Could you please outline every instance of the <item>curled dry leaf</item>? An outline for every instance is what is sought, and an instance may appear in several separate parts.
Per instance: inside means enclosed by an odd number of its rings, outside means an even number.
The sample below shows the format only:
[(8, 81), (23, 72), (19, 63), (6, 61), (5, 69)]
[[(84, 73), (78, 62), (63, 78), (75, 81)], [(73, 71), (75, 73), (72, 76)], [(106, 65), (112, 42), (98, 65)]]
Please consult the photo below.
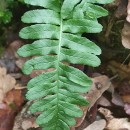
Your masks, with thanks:
[(127, 17), (127, 21), (130, 22), (130, 0), (128, 0), (127, 13), (128, 14)]
[(124, 27), (122, 31), (122, 43), (124, 47), (130, 49), (130, 23), (126, 22), (124, 25)]
[(16, 81), (13, 77), (8, 74), (7, 73), (5, 68), (0, 68), (0, 102), (1, 104), (3, 100), (7, 92), (8, 92), (14, 88), (16, 83)]
[(103, 108), (102, 107), (97, 110), (101, 113), (101, 114), (105, 116), (105, 117), (108, 121), (114, 118), (112, 115), (111, 111), (109, 109)]
[(86, 99), (90, 102), (89, 109), (90, 111), (90, 109), (95, 103), (102, 95), (111, 85), (111, 83), (108, 77), (104, 75), (103, 76), (99, 76), (92, 79), (93, 81), (93, 85), (91, 87), (90, 92), (89, 90), (88, 94), (85, 95)]
[[(86, 128), (83, 130), (104, 130), (104, 129), (106, 126), (106, 122), (103, 118), (102, 120), (96, 121), (90, 125)], [(98, 127), (97, 128), (97, 126), (98, 126)]]
[(109, 130), (115, 130), (126, 129), (130, 130), (130, 123), (127, 118), (117, 118), (113, 117), (111, 111), (109, 109), (103, 108), (99, 108), (99, 112), (103, 114), (105, 117), (107, 121), (107, 124), (106, 129)]

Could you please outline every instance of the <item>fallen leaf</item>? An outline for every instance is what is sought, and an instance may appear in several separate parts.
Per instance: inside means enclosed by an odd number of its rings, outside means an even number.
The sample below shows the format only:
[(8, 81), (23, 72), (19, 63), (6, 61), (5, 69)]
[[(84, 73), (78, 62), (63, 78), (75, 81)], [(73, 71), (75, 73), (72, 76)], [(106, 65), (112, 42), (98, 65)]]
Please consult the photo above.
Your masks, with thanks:
[(27, 120), (26, 120), (22, 122), (22, 126), (23, 130), (27, 130), (31, 128), (32, 128), (33, 123), (31, 121)]
[(114, 92), (113, 94), (112, 92), (112, 103), (118, 106), (120, 106), (124, 107), (124, 103), (122, 99), (122, 98), (118, 93)]
[(126, 114), (130, 115), (130, 104), (126, 103), (124, 106), (124, 111), (125, 109)]
[(100, 112), (103, 116), (104, 114), (104, 116), (108, 121), (114, 118), (112, 115), (111, 111), (109, 109), (105, 108), (102, 108), (102, 107), (97, 110)]
[[(104, 129), (106, 126), (106, 122), (103, 118), (102, 120), (96, 121), (94, 122), (86, 128), (83, 130), (104, 130)], [(98, 127), (97, 128), (97, 126), (98, 126)]]
[(93, 81), (93, 85), (91, 87), (90, 92), (89, 90), (88, 94), (85, 95), (86, 98), (89, 102), (90, 103), (89, 108), (89, 110), (102, 95), (104, 91), (105, 92), (111, 85), (111, 83), (108, 77), (104, 75), (103, 76), (99, 76), (92, 79)]
[[(124, 28), (122, 30), (122, 43), (124, 47), (130, 49), (130, 23), (126, 22), (125, 21)], [(127, 19), (129, 18), (130, 19), (128, 16)]]
[(111, 105), (110, 101), (106, 98), (103, 96), (98, 100), (98, 105), (105, 106), (106, 107), (110, 107)]
[(123, 98), (124, 103), (130, 103), (130, 95), (122, 95), (122, 100)]
[(24, 101), (24, 98), (23, 98), (21, 90), (16, 90), (14, 89), (16, 85), (16, 81), (15, 78), (8, 74), (7, 75), (7, 71), (6, 68), (0, 68), (0, 130), (11, 130), (13, 126), (15, 116), (19, 110), (20, 110), (22, 105)]
[(26, 130), (26, 129), (37, 128), (39, 127), (36, 123), (35, 121), (37, 116), (35, 113), (35, 116), (31, 114), (30, 115), (29, 107), (31, 106), (32, 102), (33, 101), (30, 101), (28, 102), (24, 105), (22, 109), (18, 114), (15, 119), (14, 125), (12, 130), (21, 130), (25, 129)]
[(129, 123), (127, 118), (115, 118), (111, 120), (110, 120), (106, 128), (106, 129), (110, 130), (114, 130), (125, 129), (123, 128), (130, 130), (130, 121)]
[(126, 129), (130, 130), (130, 123), (128, 119), (129, 118), (117, 118), (113, 117), (113, 116), (110, 110), (105, 108), (99, 108), (99, 112), (103, 114), (105, 117), (107, 121), (107, 125), (105, 129), (110, 130), (115, 130)]
[(12, 130), (13, 125), (14, 123), (14, 119), (16, 115), (21, 109), (22, 105), (24, 101), (24, 99), (22, 95), (21, 90), (16, 90), (14, 89), (12, 90), (7, 93), (5, 98), (4, 99), (4, 103), (1, 103), (0, 106), (0, 130)]
[(15, 115), (14, 110), (13, 112), (7, 104), (4, 104), (6, 107), (3, 109), (4, 108), (0, 109), (0, 130), (11, 130), (13, 126)]
[(18, 71), (19, 70), (15, 63), (16, 60), (18, 56), (17, 53), (17, 49), (21, 47), (24, 43), (20, 40), (17, 40), (13, 42), (9, 44), (9, 45), (2, 55), (0, 61), (0, 66), (5, 67), (6, 68), (8, 72), (13, 72), (13, 73)]
[(84, 96), (86, 99), (87, 100), (88, 100), (90, 105), (88, 107), (84, 107), (80, 108), (84, 111), (84, 114), (82, 118), (77, 118), (77, 123), (75, 127), (79, 127), (81, 125), (85, 118), (87, 111), (89, 111), (91, 108), (102, 95), (103, 93), (104, 92), (110, 87), (111, 83), (108, 77), (103, 75), (104, 76), (100, 76), (93, 78), (92, 77), (93, 85), (92, 84), (91, 88), (88, 93), (84, 94)]
[(88, 126), (89, 124), (90, 126), (90, 122), (86, 119), (85, 119), (80, 126), (75, 128), (73, 127), (74, 128), (70, 130), (82, 130)]
[(7, 109), (7, 104), (4, 103), (0, 103), (0, 110), (3, 109)]
[(24, 120), (22, 123), (22, 126), (23, 130), (29, 130), (31, 128), (38, 128), (39, 126), (35, 123), (35, 119), (31, 118), (31, 119)]
[(6, 104), (11, 105), (12, 104), (14, 108), (14, 109), (18, 110), (24, 102), (24, 99), (22, 95), (22, 91), (20, 89), (18, 90), (14, 89), (10, 91), (6, 94), (6, 98), (5, 96), (4, 102), (6, 102)]
[(7, 73), (5, 68), (0, 68), (0, 102), (1, 104), (3, 100), (7, 92), (8, 92), (14, 88), (16, 83), (16, 81), (13, 77), (8, 74)]
[(128, 0), (127, 13), (128, 14), (126, 19), (127, 19), (128, 22), (130, 22), (130, 0)]
[(126, 12), (127, 8), (126, 10), (127, 6), (127, 2), (128, 4), (127, 0), (115, 0), (120, 2), (119, 3), (119, 4), (115, 13), (115, 17), (120, 18), (123, 16), (126, 16)]

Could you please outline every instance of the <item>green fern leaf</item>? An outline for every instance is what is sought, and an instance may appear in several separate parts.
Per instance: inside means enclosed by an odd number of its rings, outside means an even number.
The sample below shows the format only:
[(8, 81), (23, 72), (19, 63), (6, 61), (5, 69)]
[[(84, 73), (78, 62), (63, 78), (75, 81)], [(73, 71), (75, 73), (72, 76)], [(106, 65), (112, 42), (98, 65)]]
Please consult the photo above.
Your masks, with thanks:
[(18, 54), (23, 57), (34, 56), (38, 56), (26, 62), (23, 68), (23, 72), (26, 74), (30, 74), (34, 70), (43, 70), (53, 68), (52, 72), (47, 72), (36, 77), (29, 81), (28, 86), (28, 91), (26, 97), (30, 100), (36, 100), (30, 108), (30, 111), (34, 113), (37, 112), (41, 112), (40, 116), (37, 119), (37, 123), (42, 126), (44, 130), (70, 130), (70, 127), (76, 124), (75, 117), (82, 117), (83, 113), (79, 106), (86, 106), (89, 104), (86, 100), (81, 94), (88, 92), (92, 83), (91, 79), (81, 71), (75, 68), (68, 65), (64, 64), (64, 62), (75, 64), (81, 64), (96, 67), (100, 65), (100, 59), (96, 56), (101, 54), (101, 50), (96, 44), (85, 38), (81, 36), (83, 32), (90, 33), (97, 33), (102, 30), (102, 26), (98, 23), (97, 18), (108, 15), (107, 11), (98, 5), (94, 4), (95, 3), (104, 4), (112, 2), (112, 0), (77, 0), (73, 1), (67, 0), (25, 0), (25, 3), (36, 6), (40, 6), (44, 9), (39, 9), (26, 12), (21, 19), (25, 23), (32, 23), (33, 25), (23, 28), (20, 32), (20, 36), (25, 39), (32, 39), (37, 40), (30, 44), (25, 45), (18, 50)]

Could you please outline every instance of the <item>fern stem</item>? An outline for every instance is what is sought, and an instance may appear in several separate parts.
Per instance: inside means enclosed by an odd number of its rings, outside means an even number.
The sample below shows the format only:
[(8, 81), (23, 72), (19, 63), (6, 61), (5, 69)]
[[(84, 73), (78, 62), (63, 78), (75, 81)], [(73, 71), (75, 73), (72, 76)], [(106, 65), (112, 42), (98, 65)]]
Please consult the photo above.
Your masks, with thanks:
[(57, 118), (58, 120), (59, 113), (58, 112), (60, 112), (59, 107), (59, 90), (60, 88), (59, 85), (60, 87), (59, 80), (60, 73), (59, 73), (60, 59), (60, 53), (61, 49), (62, 35), (62, 30), (63, 28), (62, 19), (61, 17), (60, 30), (59, 41), (58, 54), (57, 53), (58, 57), (57, 64), (56, 70), (57, 69)]

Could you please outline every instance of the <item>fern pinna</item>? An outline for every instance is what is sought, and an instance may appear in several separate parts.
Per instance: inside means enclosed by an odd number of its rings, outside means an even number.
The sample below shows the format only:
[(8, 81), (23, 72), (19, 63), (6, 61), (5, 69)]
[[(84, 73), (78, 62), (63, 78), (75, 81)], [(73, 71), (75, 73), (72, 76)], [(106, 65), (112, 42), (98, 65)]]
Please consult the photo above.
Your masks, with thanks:
[(82, 72), (75, 68), (63, 63), (65, 62), (75, 64), (79, 64), (88, 65), (94, 67), (100, 65), (100, 59), (95, 55), (99, 55), (101, 53), (101, 49), (94, 43), (87, 39), (81, 36), (83, 32), (90, 33), (97, 33), (102, 30), (102, 26), (98, 23), (97, 18), (105, 16), (109, 13), (106, 10), (99, 6), (99, 4), (104, 4), (112, 2), (112, 0), (25, 0), (25, 3), (32, 5), (37, 6), (43, 7), (43, 9), (32, 10), (27, 12), (23, 15), (22, 20), (25, 23), (30, 23), (35, 24), (24, 28), (20, 32), (20, 36), (25, 39), (36, 39), (36, 41), (31, 44), (25, 45), (18, 50), (18, 54), (23, 57), (36, 56), (36, 57), (26, 62), (23, 68), (23, 72), (26, 74), (30, 74), (34, 70), (43, 70), (51, 68), (55, 68), (50, 72), (45, 73), (36, 77), (29, 82), (28, 85), (27, 99), (32, 100), (36, 100), (30, 108), (30, 112), (41, 112), (40, 116), (38, 117), (36, 121), (39, 125), (43, 127), (43, 130), (70, 130), (70, 127), (76, 124), (75, 117), (82, 117), (83, 113), (79, 106), (84, 106), (88, 105), (88, 103), (81, 94), (86, 93), (89, 89), (92, 83), (91, 79)]

